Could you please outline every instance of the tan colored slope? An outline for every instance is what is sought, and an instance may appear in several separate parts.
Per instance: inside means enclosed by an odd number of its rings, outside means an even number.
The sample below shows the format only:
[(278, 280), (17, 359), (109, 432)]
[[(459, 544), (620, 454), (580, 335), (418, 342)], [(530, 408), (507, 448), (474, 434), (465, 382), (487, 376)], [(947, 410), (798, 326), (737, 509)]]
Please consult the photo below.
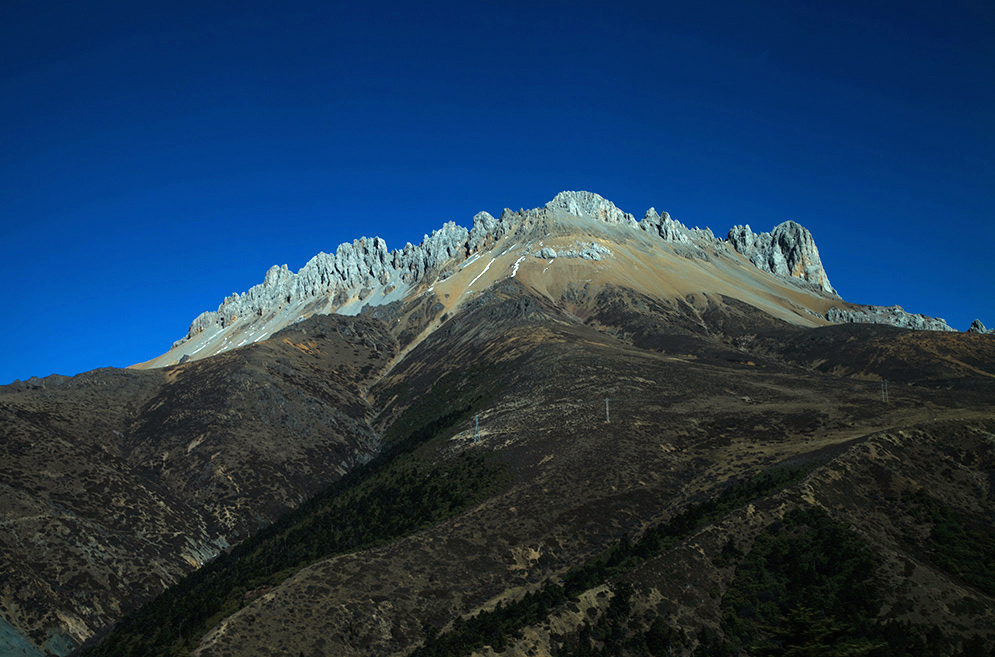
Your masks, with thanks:
[[(780, 319), (802, 326), (821, 326), (829, 323), (821, 317), (828, 308), (841, 302), (761, 271), (732, 250), (721, 245), (701, 251), (703, 259), (684, 257), (673, 246), (638, 229), (623, 228), (625, 241), (613, 241), (605, 230), (601, 234), (578, 226), (577, 230), (529, 239), (507, 237), (498, 242), (490, 253), (467, 260), (453, 276), (432, 286), (424, 293), (435, 293), (449, 314), (471, 301), (497, 282), (512, 277), (555, 302), (564, 299), (570, 288), (586, 288), (592, 297), (607, 285), (631, 289), (647, 296), (666, 300), (683, 299), (689, 295), (726, 296), (740, 300)], [(545, 246), (562, 253), (594, 242), (610, 251), (598, 261), (574, 257), (539, 258), (535, 255)], [(588, 223), (578, 217), (577, 224)]]

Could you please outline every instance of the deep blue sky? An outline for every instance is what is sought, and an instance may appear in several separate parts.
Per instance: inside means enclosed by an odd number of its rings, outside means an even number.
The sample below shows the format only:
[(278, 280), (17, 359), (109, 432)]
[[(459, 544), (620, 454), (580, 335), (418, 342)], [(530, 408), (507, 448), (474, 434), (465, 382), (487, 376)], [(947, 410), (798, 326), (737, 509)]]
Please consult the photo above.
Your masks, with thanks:
[(640, 218), (650, 205), (721, 235), (744, 222), (761, 231), (792, 218), (812, 230), (833, 285), (849, 301), (890, 305), (939, 316), (963, 331), (974, 317), (995, 325), (995, 225), (995, 5), (990, 2), (715, 2), (645, 3), (511, 2), (395, 3), (273, 2), (121, 3), (4, 0), (0, 5), (0, 252), (4, 267), (0, 381), (137, 363), (167, 350), (202, 310), (215, 309), (224, 296), (260, 283), (268, 266), (286, 263), (295, 271), (315, 254), (364, 235), (381, 235), (392, 249), (414, 242), (449, 219), (468, 226), (476, 211), (540, 206), (564, 188), (594, 190)]

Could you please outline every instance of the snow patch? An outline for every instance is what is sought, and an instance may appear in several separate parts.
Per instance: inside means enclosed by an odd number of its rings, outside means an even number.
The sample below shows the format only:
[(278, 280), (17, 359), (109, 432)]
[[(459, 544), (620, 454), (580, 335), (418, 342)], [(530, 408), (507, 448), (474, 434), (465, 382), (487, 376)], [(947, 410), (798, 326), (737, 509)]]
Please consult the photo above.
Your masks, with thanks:
[(519, 268), (520, 263), (524, 260), (526, 256), (521, 256), (514, 264), (513, 271), (511, 275), (513, 279), (516, 275)]
[(490, 267), (497, 258), (493, 258), (486, 266), (483, 271), (479, 274), (468, 284), (467, 289), (471, 288), (474, 283), (485, 273), (487, 272)]

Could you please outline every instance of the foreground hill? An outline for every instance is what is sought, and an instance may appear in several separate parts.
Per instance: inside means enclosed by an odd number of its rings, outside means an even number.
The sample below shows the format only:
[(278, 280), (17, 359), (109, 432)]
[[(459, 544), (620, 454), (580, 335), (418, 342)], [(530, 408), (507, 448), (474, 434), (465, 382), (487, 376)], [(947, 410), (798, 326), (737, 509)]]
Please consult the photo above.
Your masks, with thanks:
[(151, 371), (99, 370), (70, 378), (53, 377), (28, 390), (10, 386), (0, 397), (0, 447), (4, 451), (0, 479), (3, 530), (0, 534), (0, 570), (4, 575), (0, 605), (9, 655), (39, 648), (61, 655), (119, 618), (122, 612), (146, 600), (302, 502), (356, 464), (369, 460), (379, 447), (364, 389), (396, 351), (396, 342), (379, 322), (326, 316), (282, 332), (269, 341), (206, 361)]

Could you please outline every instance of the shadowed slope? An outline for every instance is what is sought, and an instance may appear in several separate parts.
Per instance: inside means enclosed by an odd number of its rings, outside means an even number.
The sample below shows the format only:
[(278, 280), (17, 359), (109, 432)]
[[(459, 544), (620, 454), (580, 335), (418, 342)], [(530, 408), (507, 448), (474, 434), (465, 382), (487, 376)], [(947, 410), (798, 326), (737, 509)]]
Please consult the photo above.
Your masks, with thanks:
[[(777, 463), (819, 453), (818, 463), (851, 449), (853, 439), (909, 419), (909, 409), (929, 403), (929, 415), (956, 412), (954, 397), (912, 388), (897, 389), (891, 406), (881, 404), (878, 384), (828, 376), (768, 359), (756, 360), (722, 340), (779, 323), (735, 305), (702, 309), (713, 320), (699, 333), (660, 320), (674, 308), (641, 308), (633, 291), (619, 290), (592, 302), (597, 311), (583, 323), (572, 300), (559, 305), (511, 280), (484, 293), (477, 304), (448, 319), (397, 363), (373, 392), (385, 407), (379, 418), (388, 434), (445, 412), (469, 399), (494, 399), (479, 411), (482, 443), (474, 443), (472, 421), (465, 420), (436, 447), (436, 459), (482, 450), (512, 467), (513, 487), (458, 516), (387, 546), (336, 557), (310, 566), (221, 623), (194, 652), (200, 656), (263, 655), (274, 649), (284, 653), (402, 654), (435, 629), (443, 629), (460, 616), (518, 598), (619, 540), (716, 494), (727, 485)], [(623, 304), (629, 314), (620, 326), (655, 325), (661, 336), (671, 330), (691, 347), (682, 353), (636, 347), (628, 334), (610, 332), (613, 304)], [(671, 599), (690, 619), (695, 610), (675, 592)], [(606, 424), (605, 397), (609, 398), (611, 422)]]
[(364, 389), (395, 354), (396, 342), (376, 319), (322, 316), (289, 328), (268, 342), (206, 361), (155, 371), (99, 370), (68, 379), (45, 379), (45, 388), (10, 391), (0, 397), (0, 488), (3, 492), (0, 562), (5, 578), (0, 596), (0, 613), (21, 637), (16, 641), (62, 653), (98, 632), (133, 607), (293, 507), (375, 452), (380, 439), (368, 423), (371, 413)]

